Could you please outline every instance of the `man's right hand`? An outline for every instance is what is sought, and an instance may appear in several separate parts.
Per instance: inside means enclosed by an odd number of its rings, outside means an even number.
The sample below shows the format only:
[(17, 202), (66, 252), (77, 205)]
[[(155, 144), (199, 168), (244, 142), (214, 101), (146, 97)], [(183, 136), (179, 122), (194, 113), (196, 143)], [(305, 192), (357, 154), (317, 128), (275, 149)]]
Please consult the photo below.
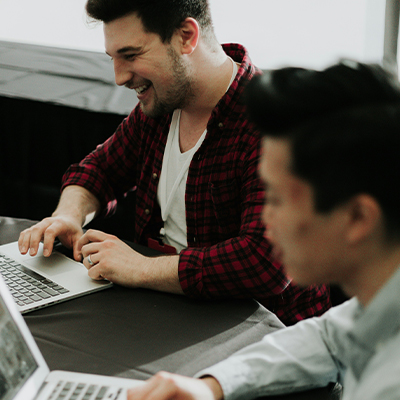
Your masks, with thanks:
[(19, 238), (18, 243), (19, 249), (22, 254), (27, 254), (28, 252), (32, 256), (36, 255), (38, 251), (40, 241), (43, 241), (43, 252), (44, 256), (49, 256), (52, 252), (55, 239), (58, 238), (65, 247), (72, 248), (75, 260), (81, 261), (81, 255), (77, 249), (77, 245), (78, 241), (83, 234), (81, 224), (77, 222), (77, 220), (70, 217), (62, 216), (53, 216), (45, 219), (31, 227), (21, 232)]
[(223, 394), (222, 389), (217, 380), (212, 377), (206, 377), (201, 379), (197, 379), (161, 371), (156, 374), (152, 377), (143, 385), (128, 391), (127, 400), (145, 400), (149, 399), (156, 400), (218, 400), (223, 399)]

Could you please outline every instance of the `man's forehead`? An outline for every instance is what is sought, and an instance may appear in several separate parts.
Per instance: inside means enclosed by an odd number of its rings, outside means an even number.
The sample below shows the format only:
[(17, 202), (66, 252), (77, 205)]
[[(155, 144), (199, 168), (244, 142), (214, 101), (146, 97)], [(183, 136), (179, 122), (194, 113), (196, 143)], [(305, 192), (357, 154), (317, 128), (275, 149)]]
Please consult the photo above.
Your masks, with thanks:
[(147, 32), (144, 28), (140, 19), (134, 14), (128, 14), (128, 15), (104, 24), (103, 28), (104, 32), (106, 53), (110, 55), (121, 54), (128, 52), (140, 53), (146, 47), (155, 40), (159, 40), (158, 34)]
[(290, 150), (289, 141), (286, 139), (274, 138), (266, 136), (263, 141), (262, 152), (262, 158), (268, 170), (279, 171), (283, 172), (285, 171), (289, 172), (290, 158)]

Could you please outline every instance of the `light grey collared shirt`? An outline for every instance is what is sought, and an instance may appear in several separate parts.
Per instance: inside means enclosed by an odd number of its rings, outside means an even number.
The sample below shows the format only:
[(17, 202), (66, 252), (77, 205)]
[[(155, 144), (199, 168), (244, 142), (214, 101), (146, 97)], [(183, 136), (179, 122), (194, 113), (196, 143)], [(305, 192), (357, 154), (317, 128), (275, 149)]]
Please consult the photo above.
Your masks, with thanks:
[(313, 318), (300, 322), (294, 326), (277, 331), (266, 336), (260, 342), (247, 347), (221, 362), (196, 374), (195, 376), (212, 375), (220, 382), (226, 400), (241, 399), (249, 399), (261, 396), (287, 393), (325, 386), (330, 382), (341, 382), (344, 388), (343, 400), (400, 400), (400, 267), (365, 309), (355, 297), (341, 305), (331, 309), (321, 317)]

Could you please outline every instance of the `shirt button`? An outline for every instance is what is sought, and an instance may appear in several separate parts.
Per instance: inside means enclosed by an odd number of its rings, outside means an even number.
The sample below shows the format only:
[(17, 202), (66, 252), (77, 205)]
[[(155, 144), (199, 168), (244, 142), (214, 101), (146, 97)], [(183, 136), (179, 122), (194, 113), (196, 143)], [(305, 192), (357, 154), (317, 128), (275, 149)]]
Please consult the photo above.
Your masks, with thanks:
[(149, 209), (145, 209), (145, 214), (148, 215), (150, 214), (150, 210)]
[(224, 125), (221, 121), (218, 125), (219, 128), (223, 128)]
[(154, 180), (157, 179), (158, 176), (157, 173), (153, 173), (152, 176), (152, 177)]

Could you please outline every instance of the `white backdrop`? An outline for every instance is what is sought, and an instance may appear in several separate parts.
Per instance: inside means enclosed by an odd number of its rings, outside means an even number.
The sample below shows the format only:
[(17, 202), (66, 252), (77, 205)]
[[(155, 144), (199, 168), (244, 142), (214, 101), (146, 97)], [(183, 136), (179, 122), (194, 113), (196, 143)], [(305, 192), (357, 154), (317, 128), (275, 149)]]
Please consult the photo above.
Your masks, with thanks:
[[(348, 57), (364, 61), (378, 61), (382, 58), (384, 23), (384, 0), (210, 0), (216, 33), (220, 42), (238, 42), (243, 44), (249, 49), (252, 60), (261, 68), (274, 68), (285, 65), (295, 65), (319, 68), (342, 57)], [(87, 26), (84, 10), (85, 0), (0, 0), (0, 40), (4, 40), (86, 50), (104, 51), (102, 25)]]

